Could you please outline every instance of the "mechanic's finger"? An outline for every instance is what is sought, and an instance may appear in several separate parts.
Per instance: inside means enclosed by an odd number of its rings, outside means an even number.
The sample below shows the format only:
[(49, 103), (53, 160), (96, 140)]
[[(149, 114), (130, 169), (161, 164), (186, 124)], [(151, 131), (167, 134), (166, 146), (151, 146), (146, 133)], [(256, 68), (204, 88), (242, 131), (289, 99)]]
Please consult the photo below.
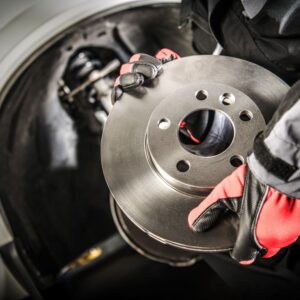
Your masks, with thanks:
[(224, 212), (229, 209), (237, 213), (239, 203), (239, 199), (242, 197), (244, 184), (245, 183), (246, 165), (244, 164), (235, 170), (232, 174), (227, 177), (213, 189), (213, 190), (199, 205), (191, 211), (188, 217), (188, 221), (190, 228), (196, 231), (201, 232), (207, 230), (212, 227)]
[(143, 61), (136, 61), (138, 62), (133, 62), (121, 65), (120, 74), (122, 75), (128, 73), (140, 73), (146, 77), (148, 79), (154, 79), (161, 71), (161, 65), (154, 65), (154, 64)]
[(142, 74), (138, 73), (128, 73), (121, 75), (119, 78), (119, 87), (124, 91), (128, 91), (136, 88), (143, 84), (144, 80), (144, 76)]
[(120, 85), (120, 76), (119, 76), (115, 79), (114, 86), (115, 87)]
[[(243, 238), (245, 235), (242, 238), (242, 239), (238, 236), (234, 247), (230, 253), (231, 257), (238, 262), (243, 265), (249, 265), (253, 263), (261, 254), (259, 247), (255, 247), (253, 242), (249, 246), (249, 241), (248, 241), (244, 239)], [(248, 235), (245, 236), (249, 237)], [(248, 227), (247, 230), (249, 230)]]
[[(200, 215), (195, 218), (192, 211), (189, 218), (189, 224), (192, 230), (196, 232), (202, 232), (206, 231), (212, 227), (213, 227), (216, 222), (222, 217), (227, 210), (227, 208), (225, 204), (220, 200), (221, 201), (217, 201), (213, 204), (207, 208)], [(192, 222), (190, 219), (191, 217), (193, 220)]]
[(144, 76), (138, 73), (126, 73), (117, 77), (114, 84), (114, 88), (112, 90), (111, 97), (111, 101), (113, 105), (117, 100), (119, 100), (123, 94), (124, 91), (129, 91), (136, 88), (144, 83)]
[(132, 55), (130, 59), (129, 58), (129, 62), (134, 62), (139, 61), (141, 57), (141, 53), (137, 53), (133, 55)]
[(161, 64), (160, 60), (150, 55), (142, 53), (136, 53), (138, 54), (134, 54), (130, 59), (129, 62), (133, 62), (142, 61), (149, 63), (150, 63), (156, 66)]
[(118, 86), (114, 86), (114, 88), (112, 90), (111, 97), (111, 101), (113, 105), (117, 100), (119, 100), (123, 94), (123, 90), (121, 89), (119, 85)]
[(180, 58), (180, 55), (177, 53), (167, 48), (163, 48), (157, 52), (155, 56), (157, 59), (170, 61), (176, 59)]

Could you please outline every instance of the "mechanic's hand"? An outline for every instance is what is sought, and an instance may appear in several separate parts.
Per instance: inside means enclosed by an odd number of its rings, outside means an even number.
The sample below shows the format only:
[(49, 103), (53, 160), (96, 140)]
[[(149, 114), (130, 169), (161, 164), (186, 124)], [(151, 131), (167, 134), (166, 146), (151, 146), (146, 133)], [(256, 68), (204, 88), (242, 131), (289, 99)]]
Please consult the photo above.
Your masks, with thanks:
[(171, 50), (165, 48), (160, 50), (154, 57), (147, 54), (140, 53), (133, 55), (130, 59), (129, 63), (123, 64), (120, 70), (120, 76), (116, 79), (114, 87), (112, 93), (112, 104), (121, 97), (123, 93), (128, 91), (133, 90), (140, 86), (145, 82), (152, 80), (161, 74), (163, 64), (178, 58), (181, 56)]
[(215, 188), (204, 201), (190, 212), (188, 219), (189, 225), (194, 231), (201, 232), (208, 230), (228, 211), (235, 213), (239, 219), (239, 228), (237, 238), (234, 246), (230, 256), (242, 264), (251, 264), (259, 256), (266, 258), (272, 257), (282, 249), (296, 241), (300, 234), (300, 199), (290, 198), (271, 187), (263, 184), (255, 177), (247, 165), (243, 164), (221, 182)]

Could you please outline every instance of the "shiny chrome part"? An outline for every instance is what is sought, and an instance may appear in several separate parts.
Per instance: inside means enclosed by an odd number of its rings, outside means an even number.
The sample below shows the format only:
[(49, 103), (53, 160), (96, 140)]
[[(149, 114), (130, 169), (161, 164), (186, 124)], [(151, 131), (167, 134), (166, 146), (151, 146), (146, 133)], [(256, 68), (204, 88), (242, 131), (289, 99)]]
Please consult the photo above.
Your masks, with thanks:
[[(236, 237), (236, 218), (229, 216), (208, 232), (196, 234), (189, 229), (187, 219), (189, 211), (198, 204), (205, 194), (223, 178), (233, 171), (234, 167), (230, 161), (233, 156), (245, 158), (252, 145), (255, 135), (264, 128), (264, 124), (270, 119), (278, 104), (288, 90), (288, 86), (270, 72), (254, 64), (238, 59), (219, 56), (193, 56), (171, 62), (164, 67), (164, 72), (158, 79), (154, 87), (144, 88), (137, 93), (131, 95), (127, 94), (115, 104), (106, 123), (102, 139), (102, 166), (108, 186), (121, 209), (134, 224), (153, 238), (163, 243), (189, 250), (204, 251), (225, 251), (231, 249)], [(209, 108), (220, 110), (229, 116), (235, 127), (234, 141), (222, 154), (210, 157), (195, 156), (182, 148), (177, 138), (179, 122), (189, 113), (195, 110)], [(175, 167), (178, 160), (189, 160), (191, 167), (187, 172), (177, 174)], [(223, 93), (231, 93), (235, 95), (235, 102), (231, 105), (225, 105), (218, 100)], [(246, 109), (252, 112), (253, 118), (245, 125), (239, 117), (240, 111)], [(157, 124), (161, 118), (168, 118), (172, 125), (166, 130), (161, 130)], [(199, 101), (195, 98), (195, 92), (202, 89), (208, 91), (207, 100)]]
[(223, 49), (223, 47), (218, 43), (216, 46), (216, 47), (213, 52), (212, 55), (220, 55), (222, 53)]
[(60, 79), (58, 83), (60, 88), (59, 92), (60, 96), (66, 98), (68, 102), (72, 102), (74, 101), (73, 97), (77, 94), (85, 89), (90, 86), (91, 86), (101, 79), (105, 77), (118, 68), (121, 64), (119, 60), (115, 59), (110, 62), (102, 69), (93, 71), (89, 76), (87, 80), (77, 87), (71, 91), (69, 87), (65, 85), (64, 81)]

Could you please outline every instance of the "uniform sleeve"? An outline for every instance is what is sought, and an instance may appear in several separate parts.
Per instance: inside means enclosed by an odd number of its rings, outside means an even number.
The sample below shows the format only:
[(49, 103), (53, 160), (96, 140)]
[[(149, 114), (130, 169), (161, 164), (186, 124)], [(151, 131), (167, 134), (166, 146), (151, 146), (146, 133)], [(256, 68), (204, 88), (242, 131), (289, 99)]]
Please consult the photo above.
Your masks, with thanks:
[(282, 193), (294, 198), (300, 198), (300, 110), (300, 79), (289, 91), (264, 131), (258, 135), (254, 142), (253, 153), (249, 156), (248, 161), (249, 166), (254, 175), (263, 183), (273, 187)]

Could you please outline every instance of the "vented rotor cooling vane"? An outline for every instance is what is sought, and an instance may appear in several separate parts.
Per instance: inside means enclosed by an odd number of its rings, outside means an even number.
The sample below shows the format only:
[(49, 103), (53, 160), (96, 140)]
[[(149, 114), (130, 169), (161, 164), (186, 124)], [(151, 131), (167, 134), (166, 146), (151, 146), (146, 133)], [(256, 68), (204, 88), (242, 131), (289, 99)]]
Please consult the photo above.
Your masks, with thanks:
[(228, 175), (239, 165), (245, 161), (248, 152), (252, 147), (255, 136), (263, 129), (287, 91), (289, 87), (272, 73), (254, 64), (238, 59), (228, 57), (203, 55), (184, 58), (165, 64), (163, 72), (150, 87), (143, 87), (137, 92), (123, 95), (120, 101), (116, 102), (110, 114), (102, 136), (102, 164), (105, 177), (114, 199), (121, 210), (132, 223), (152, 238), (165, 244), (190, 251), (226, 251), (232, 247), (236, 237), (236, 218), (229, 215), (221, 222), (207, 232), (201, 233), (192, 232), (188, 227), (187, 218), (190, 210), (199, 204), (215, 185)]

